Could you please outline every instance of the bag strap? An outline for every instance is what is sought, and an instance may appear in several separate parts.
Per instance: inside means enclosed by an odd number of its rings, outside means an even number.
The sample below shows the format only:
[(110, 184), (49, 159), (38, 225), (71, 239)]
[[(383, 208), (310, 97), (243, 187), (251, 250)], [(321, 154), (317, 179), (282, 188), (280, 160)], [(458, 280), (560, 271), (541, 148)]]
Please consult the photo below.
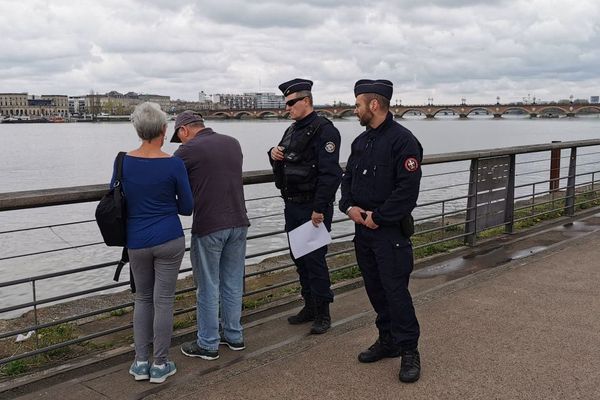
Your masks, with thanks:
[(115, 182), (119, 182), (119, 186), (122, 183), (123, 163), (126, 152), (119, 152), (116, 159), (117, 174), (116, 175)]
[[(124, 157), (126, 154), (126, 152), (119, 152), (116, 159), (116, 163), (117, 171), (115, 179), (115, 187), (122, 196), (123, 193), (122, 181)], [(114, 281), (118, 281), (120, 276), (121, 271), (125, 264), (129, 263), (129, 259), (128, 250), (125, 246), (122, 251), (121, 259), (119, 260), (113, 279)], [(135, 285), (130, 267), (130, 286), (133, 294), (136, 290)], [(117, 205), (120, 206), (120, 200)]]

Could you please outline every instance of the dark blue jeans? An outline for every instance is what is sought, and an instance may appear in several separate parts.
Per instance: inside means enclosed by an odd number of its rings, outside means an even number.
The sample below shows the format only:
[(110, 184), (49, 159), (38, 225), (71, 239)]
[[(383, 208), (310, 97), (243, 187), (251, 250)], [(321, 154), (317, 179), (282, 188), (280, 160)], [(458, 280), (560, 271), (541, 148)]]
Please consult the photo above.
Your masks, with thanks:
[[(327, 245), (297, 259), (290, 254), (296, 266), (301, 286), (301, 293), (303, 297), (312, 297), (317, 300), (333, 302), (334, 295), (331, 289), (331, 282), (325, 256), (327, 252)], [(285, 216), (285, 229), (287, 233), (310, 220), (313, 211), (311, 202), (307, 203), (296, 203), (286, 202), (284, 214)], [(330, 204), (324, 214), (324, 224), (330, 232), (333, 213), (333, 206)]]
[(357, 261), (362, 274), (368, 296), (373, 307), (377, 314), (376, 324), (381, 338), (391, 338), (394, 343), (404, 349), (412, 349), (417, 348), (420, 331), (411, 296), (408, 287), (410, 275), (413, 269), (413, 253), (411, 241), (403, 236), (399, 227), (389, 227), (381, 226), (377, 229), (373, 230), (362, 225), (356, 225), (355, 246)]

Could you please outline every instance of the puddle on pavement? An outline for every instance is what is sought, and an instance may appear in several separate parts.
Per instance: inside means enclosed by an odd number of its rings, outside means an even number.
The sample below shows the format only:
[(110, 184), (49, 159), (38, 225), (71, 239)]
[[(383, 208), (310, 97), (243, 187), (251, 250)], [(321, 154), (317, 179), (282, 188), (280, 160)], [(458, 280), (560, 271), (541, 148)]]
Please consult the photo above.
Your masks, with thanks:
[[(580, 236), (600, 229), (600, 220), (593, 218), (588, 222), (576, 221), (541, 232), (537, 235), (504, 245), (488, 248), (474, 248), (472, 252), (466, 255), (450, 259), (415, 270), (410, 276), (415, 279), (427, 279), (444, 276), (448, 281), (462, 277), (484, 269), (493, 268), (511, 261), (525, 258), (545, 250), (550, 246), (567, 239)], [(562, 233), (557, 236), (557, 232)]]

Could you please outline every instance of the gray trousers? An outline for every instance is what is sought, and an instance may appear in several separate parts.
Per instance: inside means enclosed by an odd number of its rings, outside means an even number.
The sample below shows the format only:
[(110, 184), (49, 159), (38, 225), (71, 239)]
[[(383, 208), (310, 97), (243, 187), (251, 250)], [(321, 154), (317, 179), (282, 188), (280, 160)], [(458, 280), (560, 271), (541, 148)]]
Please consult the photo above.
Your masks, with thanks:
[(133, 323), (136, 361), (145, 361), (149, 360), (149, 348), (153, 342), (154, 364), (164, 364), (168, 359), (168, 355), (173, 329), (173, 310), (174, 296), (178, 274), (185, 251), (185, 241), (184, 236), (156, 246), (140, 249), (129, 249), (130, 265), (134, 277), (136, 288)]

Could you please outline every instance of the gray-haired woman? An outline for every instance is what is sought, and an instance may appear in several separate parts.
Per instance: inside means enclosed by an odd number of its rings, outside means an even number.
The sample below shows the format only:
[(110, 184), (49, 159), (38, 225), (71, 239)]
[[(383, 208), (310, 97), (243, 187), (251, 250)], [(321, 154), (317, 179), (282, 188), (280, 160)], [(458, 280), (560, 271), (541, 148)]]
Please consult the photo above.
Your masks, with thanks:
[[(127, 153), (123, 161), (123, 189), (125, 194), (127, 210), (127, 246), (129, 250), (130, 266), (136, 285), (133, 325), (135, 348), (135, 360), (128, 371), (137, 380), (149, 379), (154, 383), (161, 383), (176, 372), (176, 365), (167, 359), (172, 333), (174, 292), (179, 270), (185, 250), (185, 241), (181, 223), (178, 214), (191, 215), (193, 208), (193, 198), (185, 167), (182, 161), (162, 151), (167, 127), (166, 115), (156, 103), (145, 102), (136, 107), (131, 117), (134, 126), (141, 141), (140, 147)], [(149, 348), (153, 344), (153, 365), (149, 363)], [(114, 171), (111, 186), (114, 182), (116, 171)]]

